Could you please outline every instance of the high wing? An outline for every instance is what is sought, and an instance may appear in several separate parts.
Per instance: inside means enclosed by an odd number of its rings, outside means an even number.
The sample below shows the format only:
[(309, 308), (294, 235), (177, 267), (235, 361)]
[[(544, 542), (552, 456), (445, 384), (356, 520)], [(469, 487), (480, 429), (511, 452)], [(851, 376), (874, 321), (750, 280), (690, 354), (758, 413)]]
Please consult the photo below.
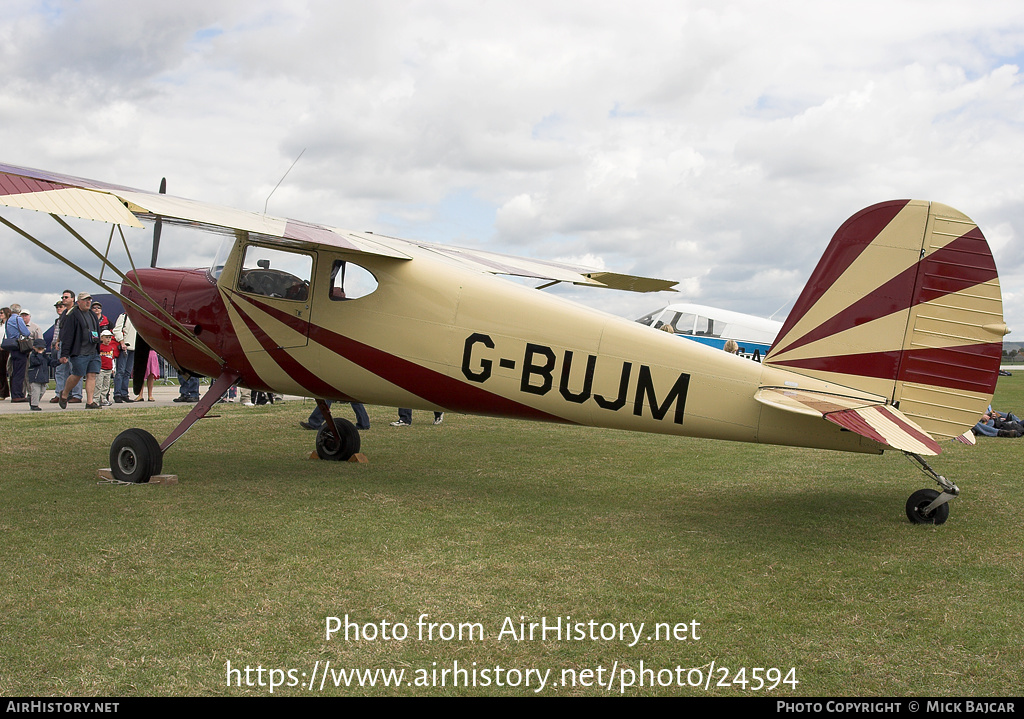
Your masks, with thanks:
[(242, 231), (257, 234), (261, 242), (295, 248), (325, 246), (353, 253), (376, 255), (409, 260), (421, 249), (480, 272), (528, 277), (557, 282), (641, 292), (671, 291), (676, 282), (611, 272), (574, 264), (516, 257), (480, 250), (412, 241), (365, 232), (357, 232), (262, 214), (50, 172), (0, 163), (0, 205), (141, 228), (140, 218), (185, 222), (222, 231)]

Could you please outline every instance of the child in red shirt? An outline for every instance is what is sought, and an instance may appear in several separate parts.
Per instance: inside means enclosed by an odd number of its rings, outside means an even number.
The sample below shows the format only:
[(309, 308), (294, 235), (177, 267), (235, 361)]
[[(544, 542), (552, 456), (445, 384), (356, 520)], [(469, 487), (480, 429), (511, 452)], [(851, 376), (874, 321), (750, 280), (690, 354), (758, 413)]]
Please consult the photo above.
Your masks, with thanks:
[(112, 404), (110, 396), (111, 384), (111, 378), (114, 367), (114, 359), (120, 355), (119, 343), (115, 341), (111, 330), (103, 330), (100, 335), (99, 351), (101, 362), (101, 371), (97, 388), (98, 401), (101, 406)]

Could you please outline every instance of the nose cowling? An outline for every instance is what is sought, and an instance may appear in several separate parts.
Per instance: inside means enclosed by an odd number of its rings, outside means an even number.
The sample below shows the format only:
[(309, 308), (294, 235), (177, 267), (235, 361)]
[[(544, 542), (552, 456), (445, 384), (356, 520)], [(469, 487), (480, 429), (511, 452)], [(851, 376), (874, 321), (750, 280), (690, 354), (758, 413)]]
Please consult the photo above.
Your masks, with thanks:
[[(137, 331), (152, 349), (169, 361), (178, 369), (192, 373), (215, 377), (220, 374), (223, 361), (217, 361), (188, 342), (181, 335), (182, 331), (189, 333), (212, 350), (219, 358), (224, 358), (230, 332), (229, 319), (215, 282), (206, 270), (151, 268), (140, 268), (127, 274), (130, 281), (137, 283), (141, 290), (126, 282), (122, 288), (123, 296), (141, 307), (145, 314), (126, 302), (126, 310)], [(155, 317), (176, 329), (173, 333), (145, 313)], [(165, 312), (170, 314), (176, 322), (169, 321)]]

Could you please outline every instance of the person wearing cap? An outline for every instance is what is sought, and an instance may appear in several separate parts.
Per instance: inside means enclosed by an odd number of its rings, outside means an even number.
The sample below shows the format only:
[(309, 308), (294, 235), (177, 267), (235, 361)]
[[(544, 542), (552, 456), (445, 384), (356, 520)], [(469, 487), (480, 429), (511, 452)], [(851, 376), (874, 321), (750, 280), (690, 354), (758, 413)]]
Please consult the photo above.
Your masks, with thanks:
[[(31, 340), (44, 339), (44, 331), (39, 325), (31, 321), (31, 312), (27, 309), (22, 308), (19, 313), (29, 330), (29, 336)], [(25, 379), (26, 395), (29, 395), (28, 364), (26, 361)], [(26, 355), (27, 358), (31, 357), (31, 352)]]
[(119, 345), (114, 339), (112, 331), (104, 328), (100, 333), (101, 340), (99, 347), (99, 352), (101, 360), (101, 367), (97, 395), (97, 401), (102, 406), (112, 404), (110, 396), (111, 382), (114, 366), (114, 360), (119, 354)]
[(59, 330), (60, 320), (62, 317), (65, 310), (63, 300), (59, 299), (54, 303), (54, 307), (56, 314), (54, 320), (49, 350), (53, 352), (57, 351), (59, 344)]
[(52, 363), (46, 351), (46, 343), (44, 338), (33, 339), (33, 350), (29, 357), (28, 364), (28, 377), (30, 392), (30, 411), (41, 411), (39, 404), (47, 389), (50, 373), (49, 369)]
[(94, 401), (97, 377), (101, 369), (101, 362), (99, 352), (100, 332), (96, 315), (90, 310), (92, 297), (89, 292), (79, 292), (76, 305), (62, 321), (61, 338), (60, 363), (71, 365), (70, 374), (59, 400), (59, 404), (63, 410), (67, 406), (69, 390), (77, 385), (84, 378), (87, 409), (99, 409), (100, 405)]
[[(60, 333), (63, 320), (74, 306), (75, 302), (75, 291), (67, 289), (62, 292), (62, 298), (55, 305), (58, 315), (54, 324), (53, 338), (51, 343), (52, 355), (55, 359), (60, 357)], [(55, 382), (55, 395), (49, 402), (58, 403), (71, 369), (70, 364), (62, 364), (58, 361), (54, 372)], [(68, 399), (68, 403), (80, 403), (82, 399), (82, 388), (80, 384), (72, 388)]]
[[(55, 302), (54, 307), (56, 314), (51, 332), (51, 341), (48, 349), (54, 357), (58, 355), (59, 349), (59, 342), (60, 322), (65, 310), (63, 300), (59, 299)], [(63, 386), (59, 386), (55, 388), (59, 393)]]
[(20, 314), (29, 330), (29, 333), (32, 340), (40, 339), (44, 339), (44, 331), (39, 325), (31, 321), (31, 312), (26, 309), (22, 309)]
[(103, 314), (101, 302), (93, 301), (91, 305), (91, 310), (97, 317), (101, 333), (105, 329), (111, 329), (109, 319)]

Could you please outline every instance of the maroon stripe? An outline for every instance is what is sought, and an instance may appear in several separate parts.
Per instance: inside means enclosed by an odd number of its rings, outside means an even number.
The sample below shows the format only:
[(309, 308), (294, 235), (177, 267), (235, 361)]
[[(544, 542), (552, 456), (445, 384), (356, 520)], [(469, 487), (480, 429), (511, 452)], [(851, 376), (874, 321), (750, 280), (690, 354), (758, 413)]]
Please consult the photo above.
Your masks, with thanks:
[(809, 370), (830, 372), (912, 382), (927, 385), (985, 393), (994, 393), (1001, 353), (1001, 343), (991, 343), (949, 348), (936, 348), (856, 354), (777, 361), (773, 365)]
[(278, 346), (276, 342), (232, 298), (232, 304), (239, 313), (249, 329), (260, 344), (268, 353), (273, 360), (294, 380), (316, 397), (353, 401), (353, 398), (347, 396), (331, 385), (323, 381), (290, 355), (287, 351)]
[(779, 361), (773, 361), (772, 365), (819, 371), (840, 373), (894, 380), (898, 369), (900, 352), (895, 350), (887, 352), (854, 354)]
[(895, 200), (877, 204), (864, 209), (850, 217), (836, 232), (784, 324), (777, 337), (782, 340), (797, 323), (873, 241), (907, 205), (910, 200)]
[[(376, 375), (440, 407), (471, 413), (486, 414), (565, 423), (570, 422), (563, 418), (514, 401), (453, 378), (313, 324), (308, 323), (309, 338)], [(251, 298), (244, 299), (281, 322), (300, 332), (307, 332), (307, 325), (305, 321)]]
[(792, 350), (873, 320), (946, 295), (951, 294), (996, 278), (997, 274), (993, 259), (981, 231), (975, 229), (929, 255), (922, 261), (911, 266), (869, 294), (853, 303), (846, 308), (785, 347), (779, 353)]
[(144, 191), (108, 183), (47, 171), (0, 163), (0, 173), (13, 175), (23, 178), (31, 178), (39, 181), (57, 183), (64, 186), (93, 189), (122, 190), (128, 190), (145, 194), (157, 194), (152, 192)]
[(354, 250), (360, 249), (343, 236), (325, 228), (308, 223), (292, 220), (287, 220), (284, 234), (284, 238), (314, 243), (321, 243), (329, 246)]
[(880, 434), (862, 417), (854, 410), (851, 409), (827, 414), (824, 418), (857, 434), (868, 438), (885, 445), (889, 446), (888, 441)]
[(984, 394), (992, 394), (995, 390), (1002, 353), (1002, 343), (975, 344), (955, 347), (922, 349), (905, 352), (898, 374), (898, 380), (972, 391)]
[(954, 293), (997, 278), (997, 272), (993, 256), (980, 229), (977, 227), (949, 244), (940, 250), (929, 255), (921, 262), (922, 270), (921, 283), (914, 300), (915, 304), (927, 302), (946, 295)]
[[(914, 282), (919, 267), (916, 263), (880, 287), (851, 304), (837, 314), (817, 326), (782, 349), (778, 353), (792, 350), (851, 328), (891, 314), (909, 306), (913, 298)], [(902, 345), (903, 336), (895, 338)]]
[(900, 428), (903, 432), (916, 439), (937, 454), (941, 453), (941, 448), (935, 440), (929, 435), (920, 430), (913, 427), (896, 414), (889, 407), (878, 407), (877, 411), (885, 416)]
[(12, 195), (23, 194), (62, 189), (63, 186), (52, 183), (9, 174), (0, 174), (0, 195)]

